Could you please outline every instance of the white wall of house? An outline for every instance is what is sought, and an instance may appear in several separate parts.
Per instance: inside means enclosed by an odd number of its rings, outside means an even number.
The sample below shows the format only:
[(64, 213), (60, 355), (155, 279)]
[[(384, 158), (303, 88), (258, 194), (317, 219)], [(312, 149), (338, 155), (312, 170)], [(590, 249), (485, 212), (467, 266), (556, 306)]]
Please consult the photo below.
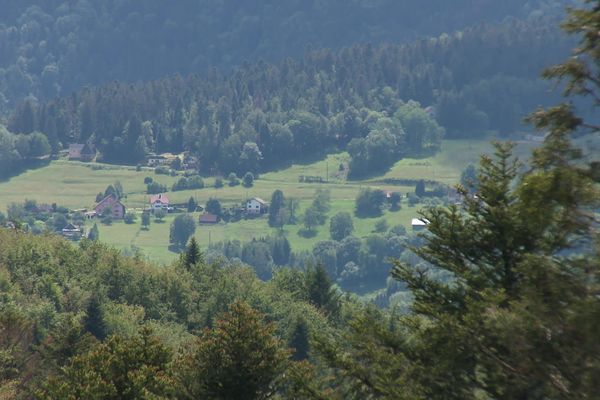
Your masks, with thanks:
[(169, 205), (168, 203), (164, 203), (159, 200), (157, 200), (152, 205), (152, 209), (154, 210), (163, 209), (167, 210)]
[(246, 212), (248, 213), (252, 213), (259, 214), (261, 211), (263, 206), (260, 202), (255, 199), (250, 199), (252, 200), (247, 201), (246, 208)]

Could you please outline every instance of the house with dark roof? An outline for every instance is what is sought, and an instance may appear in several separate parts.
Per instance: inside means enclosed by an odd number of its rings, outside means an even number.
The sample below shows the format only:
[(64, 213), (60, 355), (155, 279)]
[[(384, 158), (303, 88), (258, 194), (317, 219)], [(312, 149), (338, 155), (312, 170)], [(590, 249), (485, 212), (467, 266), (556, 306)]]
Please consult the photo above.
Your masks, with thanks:
[(73, 240), (78, 240), (82, 237), (83, 233), (83, 232), (82, 228), (74, 225), (75, 224), (69, 223), (61, 230), (61, 234), (66, 238)]
[(79, 144), (75, 143), (69, 145), (69, 160), (74, 160), (88, 162), (93, 160), (96, 156), (97, 151), (94, 145), (89, 143), (83, 144)]

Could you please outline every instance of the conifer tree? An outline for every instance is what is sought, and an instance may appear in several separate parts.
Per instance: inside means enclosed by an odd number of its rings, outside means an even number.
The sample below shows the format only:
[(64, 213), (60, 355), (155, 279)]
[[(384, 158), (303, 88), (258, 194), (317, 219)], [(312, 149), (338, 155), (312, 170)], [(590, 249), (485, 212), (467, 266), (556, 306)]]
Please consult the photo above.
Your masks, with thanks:
[(214, 328), (205, 330), (192, 352), (184, 356), (180, 361), (177, 378), (182, 388), (183, 398), (239, 399), (243, 400), (271, 398), (281, 386), (283, 375), (287, 368), (289, 352), (283, 348), (280, 340), (274, 337), (275, 326), (263, 322), (263, 317), (249, 306), (241, 302), (235, 302), (216, 324)]
[[(513, 158), (511, 144), (496, 144), (495, 158), (482, 157), (477, 178), (477, 193), (473, 196), (463, 189), (464, 206), (427, 209), (421, 215), (429, 221), (427, 234), (423, 234), (424, 246), (410, 249), (425, 262), (417, 266), (397, 261), (392, 275), (407, 284), (414, 298), (411, 314), (395, 325), (402, 330), (390, 339), (391, 330), (374, 331), (362, 324), (350, 324), (350, 346), (339, 348), (336, 357), (330, 350), (336, 347), (320, 346), (331, 361), (354, 385), (368, 394), (391, 398), (403, 398), (393, 391), (402, 385), (406, 391), (416, 391), (409, 398), (445, 399), (581, 399), (597, 397), (597, 378), (600, 374), (600, 345), (595, 332), (600, 331), (600, 254), (597, 228), (593, 213), (599, 204), (597, 155), (586, 154), (572, 143), (571, 134), (588, 132), (597, 135), (600, 127), (581, 118), (571, 104), (566, 103), (549, 109), (536, 111), (529, 120), (548, 134), (542, 146), (533, 152), (528, 171), (519, 175), (519, 163)], [(591, 97), (598, 108), (600, 95), (600, 6), (572, 10), (565, 26), (567, 31), (580, 34), (582, 39), (574, 58), (547, 71), (545, 77), (565, 79), (567, 96), (578, 94)], [(365, 359), (378, 359), (380, 363), (392, 365), (393, 360), (403, 360), (404, 366), (396, 372), (399, 381), (381, 385), (382, 373), (374, 381), (364, 368)]]
[(107, 335), (105, 322), (104, 319), (104, 313), (100, 299), (99, 295), (94, 294), (90, 299), (88, 306), (86, 310), (86, 315), (84, 319), (84, 327), (86, 331), (90, 333), (98, 339), (103, 340)]
[(309, 346), (309, 335), (308, 326), (305, 320), (301, 317), (299, 317), (296, 322), (293, 329), (292, 334), (289, 341), (289, 347), (293, 350), (292, 359), (296, 361), (300, 361), (304, 360), (308, 358)]
[(88, 235), (88, 239), (93, 241), (97, 241), (99, 238), (99, 230), (96, 223), (95, 222), (92, 228), (91, 228), (89, 233)]
[(204, 262), (202, 253), (198, 244), (194, 236), (193, 238), (192, 236), (185, 252), (184, 260), (186, 268), (188, 271), (191, 267)]
[(322, 264), (319, 264), (315, 267), (309, 267), (305, 275), (305, 283), (309, 302), (318, 308), (326, 312), (331, 316), (335, 316), (339, 309), (339, 295), (333, 285), (333, 283), (326, 270)]

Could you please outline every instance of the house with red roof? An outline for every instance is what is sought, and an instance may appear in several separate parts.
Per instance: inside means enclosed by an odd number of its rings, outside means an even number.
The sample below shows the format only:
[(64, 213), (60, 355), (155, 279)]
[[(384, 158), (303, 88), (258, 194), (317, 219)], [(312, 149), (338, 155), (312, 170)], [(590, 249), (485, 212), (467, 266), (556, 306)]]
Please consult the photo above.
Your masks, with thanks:
[(98, 203), (94, 208), (96, 215), (101, 216), (110, 215), (114, 219), (123, 219), (125, 215), (126, 211), (125, 207), (119, 200), (116, 196), (111, 194), (107, 196)]
[(199, 218), (199, 223), (202, 225), (208, 225), (217, 224), (218, 222), (218, 216), (215, 215), (210, 213), (203, 213)]
[(153, 195), (150, 198), (150, 204), (152, 211), (156, 210), (163, 209), (166, 211), (168, 210), (170, 202), (168, 198), (165, 194), (159, 193), (161, 194)]

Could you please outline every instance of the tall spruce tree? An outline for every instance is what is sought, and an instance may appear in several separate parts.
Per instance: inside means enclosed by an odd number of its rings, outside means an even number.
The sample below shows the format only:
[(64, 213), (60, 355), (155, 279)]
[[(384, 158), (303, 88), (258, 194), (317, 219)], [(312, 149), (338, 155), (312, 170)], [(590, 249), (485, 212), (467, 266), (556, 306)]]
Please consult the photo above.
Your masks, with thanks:
[(245, 303), (235, 302), (216, 324), (215, 328), (205, 330), (192, 352), (182, 357), (178, 369), (177, 379), (181, 387), (183, 398), (238, 399), (243, 400), (271, 398), (281, 386), (283, 375), (287, 369), (289, 352), (283, 348), (281, 343), (274, 335), (275, 326), (264, 323), (261, 315)]
[[(581, 399), (597, 397), (597, 378), (600, 374), (600, 345), (595, 332), (600, 332), (600, 255), (597, 225), (594, 221), (594, 210), (598, 205), (598, 160), (574, 146), (570, 134), (588, 132), (597, 135), (600, 128), (578, 116), (572, 104), (562, 104), (549, 109), (536, 111), (529, 119), (540, 129), (548, 133), (543, 145), (534, 151), (527, 171), (521, 174), (510, 144), (496, 144), (495, 158), (482, 157), (478, 175), (478, 190), (474, 196), (463, 190), (463, 207), (425, 209), (421, 215), (429, 221), (427, 233), (423, 235), (424, 246), (410, 249), (424, 261), (419, 266), (395, 261), (393, 276), (407, 284), (414, 297), (412, 312), (393, 325), (402, 328), (374, 330), (375, 323), (366, 324), (351, 323), (348, 335), (349, 346), (338, 347), (337, 356), (331, 354), (331, 344), (318, 347), (358, 391), (384, 398), (463, 399)], [(582, 39), (574, 58), (547, 71), (545, 77), (565, 79), (567, 96), (579, 94), (593, 98), (596, 107), (600, 106), (600, 6), (588, 0), (590, 7), (572, 11), (564, 27), (570, 32), (580, 34)], [(385, 370), (374, 376), (364, 367), (368, 359), (376, 359), (375, 365), (394, 365), (394, 360), (402, 360), (402, 367), (395, 369), (394, 381)]]
[(305, 320), (301, 317), (299, 317), (296, 322), (293, 329), (289, 342), (289, 347), (293, 350), (292, 359), (296, 361), (300, 361), (304, 360), (308, 358), (309, 346), (309, 333), (308, 326)]
[(199, 246), (194, 236), (190, 240), (184, 255), (184, 262), (186, 269), (190, 269), (191, 267), (204, 262), (203, 256)]
[(86, 315), (84, 319), (84, 329), (100, 340), (103, 340), (107, 334), (106, 329), (106, 325), (104, 319), (104, 311), (102, 307), (102, 303), (100, 299), (99, 295), (94, 294), (90, 299), (89, 303), (86, 310)]

